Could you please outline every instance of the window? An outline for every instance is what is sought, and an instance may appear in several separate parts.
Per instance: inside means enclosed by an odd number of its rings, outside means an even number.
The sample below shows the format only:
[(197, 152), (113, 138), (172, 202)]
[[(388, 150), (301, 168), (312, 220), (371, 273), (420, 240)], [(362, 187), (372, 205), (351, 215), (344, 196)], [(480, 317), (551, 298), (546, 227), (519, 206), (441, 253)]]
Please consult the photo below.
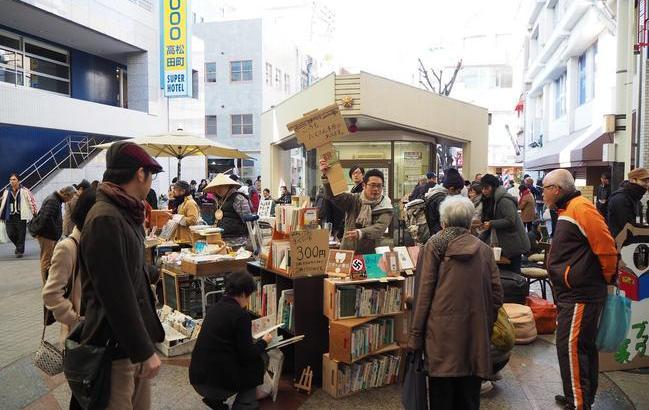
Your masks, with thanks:
[(216, 63), (212, 62), (207, 62), (209, 63), (205, 63), (205, 73), (206, 73), (205, 77), (205, 81), (208, 82), (216, 82)]
[(7, 32), (0, 31), (0, 82), (5, 82), (17, 85), (24, 85), (48, 91), (70, 95), (70, 78), (69, 53), (65, 50)]
[(253, 123), (252, 114), (238, 114), (234, 115), (231, 115), (231, 122), (232, 124), (231, 129), (232, 135), (245, 135), (253, 133)]
[(197, 99), (199, 98), (199, 75), (198, 71), (194, 70), (192, 70), (192, 98)]
[(503, 67), (495, 68), (494, 73), (495, 71), (495, 88), (512, 88), (512, 77), (513, 75), (512, 68), (508, 66)]
[(555, 95), (555, 108), (554, 112), (556, 120), (566, 114), (566, 74), (565, 72), (554, 81)]
[(275, 78), (275, 83), (276, 87), (281, 89), (282, 85), (282, 73), (280, 69), (276, 69)]
[(272, 75), (273, 75), (272, 69), (272, 65), (270, 63), (266, 63), (265, 66), (265, 83), (270, 86), (272, 86), (273, 79)]
[(290, 94), (291, 93), (290, 78), (289, 74), (285, 74), (284, 77), (284, 91), (288, 94)]
[(217, 136), (217, 116), (215, 115), (206, 115), (205, 118), (205, 127), (206, 135), (214, 137)]
[(597, 43), (595, 43), (578, 58), (579, 88), (579, 92), (578, 101), (580, 106), (592, 100), (595, 96), (595, 83), (597, 67), (596, 68), (597, 50)]
[(230, 77), (232, 82), (243, 81), (252, 81), (252, 60), (242, 60), (240, 61), (232, 61), (230, 64), (230, 69), (231, 75)]

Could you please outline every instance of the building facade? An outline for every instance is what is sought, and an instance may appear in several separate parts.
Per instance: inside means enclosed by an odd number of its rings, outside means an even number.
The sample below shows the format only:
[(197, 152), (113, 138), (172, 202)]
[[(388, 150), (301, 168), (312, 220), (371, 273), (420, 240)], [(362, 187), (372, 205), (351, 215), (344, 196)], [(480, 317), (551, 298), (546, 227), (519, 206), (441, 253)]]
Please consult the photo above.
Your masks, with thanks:
[[(205, 123), (196, 119), (202, 115), (203, 107), (199, 98), (181, 98), (169, 102), (162, 94), (160, 82), (160, 2), (148, 0), (135, 1), (117, 0), (109, 2), (98, 0), (83, 0), (72, 2), (57, 0), (45, 2), (33, 0), (4, 2), (0, 20), (0, 147), (0, 176), (4, 179), (10, 171), (21, 172), (55, 147), (65, 145), (65, 140), (71, 138), (97, 142), (122, 138), (158, 134), (183, 126), (201, 133)], [(81, 178), (100, 179), (105, 165), (102, 153), (81, 167), (66, 168), (51, 175), (43, 189), (43, 195), (60, 186), (78, 182)], [(193, 159), (183, 164), (188, 176), (198, 177), (205, 174), (205, 160)], [(200, 51), (194, 65), (196, 81), (203, 68)], [(170, 176), (168, 172), (156, 182), (165, 193)], [(168, 169), (175, 170), (175, 162), (160, 160)], [(201, 44), (196, 41), (196, 49), (201, 50)]]
[(576, 177), (578, 185), (596, 185), (602, 172), (610, 171), (615, 159), (603, 157), (604, 144), (614, 143), (614, 131), (605, 120), (615, 113), (616, 53), (615, 21), (605, 2), (594, 2), (582, 0), (557, 0), (553, 1), (531, 1), (523, 18), (528, 24), (529, 30), (525, 41), (523, 87), (525, 151), (525, 170), (543, 172), (560, 167), (570, 169)]

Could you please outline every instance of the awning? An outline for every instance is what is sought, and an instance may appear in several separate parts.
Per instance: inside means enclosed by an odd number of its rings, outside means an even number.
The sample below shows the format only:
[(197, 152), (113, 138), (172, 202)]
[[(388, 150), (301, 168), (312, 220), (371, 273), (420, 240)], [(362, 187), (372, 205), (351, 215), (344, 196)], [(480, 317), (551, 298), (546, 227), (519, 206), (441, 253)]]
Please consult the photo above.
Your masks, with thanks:
[(602, 161), (603, 144), (614, 142), (612, 133), (602, 133), (601, 127), (596, 127), (591, 127), (574, 135), (569, 138), (570, 143), (566, 144), (554, 144), (553, 148), (544, 149), (544, 155), (534, 159), (525, 161), (525, 170), (538, 171), (560, 168), (568, 168), (592, 166), (606, 166), (610, 163)]

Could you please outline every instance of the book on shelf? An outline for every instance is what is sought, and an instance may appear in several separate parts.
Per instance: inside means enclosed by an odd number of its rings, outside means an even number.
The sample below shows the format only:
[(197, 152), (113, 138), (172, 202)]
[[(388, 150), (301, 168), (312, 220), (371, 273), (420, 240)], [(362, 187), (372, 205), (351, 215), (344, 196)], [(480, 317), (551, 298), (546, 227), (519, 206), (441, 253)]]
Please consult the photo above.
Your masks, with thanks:
[(411, 270), (415, 268), (414, 264), (411, 258), (407, 248), (403, 246), (398, 247), (394, 247), (394, 251), (398, 253), (400, 268), (402, 270)]
[(366, 274), (368, 278), (381, 278), (387, 276), (387, 271), (382, 269), (381, 264), (382, 254), (364, 254), (363, 257), (365, 262), (365, 266)]
[(295, 331), (293, 314), (294, 298), (294, 293), (293, 289), (286, 289), (282, 291), (279, 299), (277, 317), (277, 323), (281, 323), (284, 325), (281, 327), (292, 333)]
[(407, 251), (414, 266), (413, 270), (417, 268), (418, 258), (421, 247), (416, 245), (414, 246), (407, 247)]
[(288, 339), (283, 339), (276, 341), (275, 340), (271, 341), (266, 348), (267, 351), (272, 349), (284, 347), (294, 343), (296, 343), (303, 340), (305, 336), (303, 335), (297, 335), (299, 336), (295, 336)]
[(351, 335), (351, 357), (352, 361), (360, 358), (391, 344), (395, 343), (395, 327), (393, 318), (382, 318), (371, 322), (364, 324), (353, 329)]
[(275, 240), (271, 242), (272, 264), (272, 268), (284, 270), (288, 270), (290, 263), (290, 241), (286, 240)]
[(334, 311), (334, 317), (338, 319), (397, 313), (401, 311), (402, 296), (400, 286), (381, 286), (383, 287), (354, 285), (345, 285), (336, 287)]
[(256, 315), (261, 317), (262, 313), (262, 287), (260, 278), (255, 278), (255, 291), (251, 294), (250, 303), (248, 309)]
[(365, 359), (350, 365), (342, 364), (338, 364), (336, 394), (338, 397), (365, 390), (390, 384), (397, 382), (400, 365), (400, 356), (397, 354), (384, 354)]
[(291, 205), (282, 205), (276, 207), (275, 212), (276, 218), (276, 229), (280, 232), (287, 234), (294, 231), (303, 229), (306, 227), (317, 227), (318, 221), (317, 215), (318, 213), (318, 208), (308, 207), (298, 207)]
[(412, 275), (411, 276), (407, 276), (405, 277), (404, 290), (404, 297), (406, 298), (415, 296), (415, 277), (416, 276)]
[(276, 284), (268, 284), (262, 286), (262, 292), (261, 303), (260, 316), (275, 315), (276, 311)]

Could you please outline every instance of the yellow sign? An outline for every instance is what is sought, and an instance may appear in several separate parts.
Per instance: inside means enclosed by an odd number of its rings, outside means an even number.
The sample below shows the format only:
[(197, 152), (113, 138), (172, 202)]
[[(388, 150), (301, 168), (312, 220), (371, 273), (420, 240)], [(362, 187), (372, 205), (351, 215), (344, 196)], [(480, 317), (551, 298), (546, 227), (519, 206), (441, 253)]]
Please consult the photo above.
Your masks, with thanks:
[(190, 59), (189, 40), (190, 37), (188, 24), (189, 0), (161, 0), (163, 13), (162, 16), (162, 49), (163, 85), (164, 95), (168, 97), (192, 97), (192, 84)]

